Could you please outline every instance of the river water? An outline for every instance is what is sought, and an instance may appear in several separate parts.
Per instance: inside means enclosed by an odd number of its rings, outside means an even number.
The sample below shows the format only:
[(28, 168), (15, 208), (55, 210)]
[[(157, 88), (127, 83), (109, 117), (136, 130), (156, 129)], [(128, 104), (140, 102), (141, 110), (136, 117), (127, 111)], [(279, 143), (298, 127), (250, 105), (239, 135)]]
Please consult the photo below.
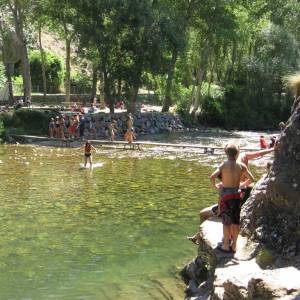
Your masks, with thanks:
[[(82, 153), (79, 149), (16, 145), (0, 146), (0, 200), (1, 204), (0, 275), (0, 299), (56, 299), (168, 299), (172, 298), (183, 299), (183, 287), (178, 277), (178, 270), (196, 255), (198, 249), (184, 238), (188, 235), (194, 233), (198, 226), (198, 210), (216, 201), (217, 196), (209, 183), (209, 176), (215, 166), (223, 157), (219, 155), (210, 156), (198, 154), (198, 151), (155, 148), (138, 151), (124, 151), (117, 149), (104, 149), (94, 156), (94, 162), (104, 162), (103, 167), (92, 170), (83, 170), (78, 167), (82, 161)], [(240, 141), (242, 146), (257, 149), (259, 133), (247, 133), (239, 132), (227, 134), (222, 133), (161, 136), (153, 140), (183, 143), (194, 143), (224, 145), (229, 138)], [(251, 166), (255, 173), (261, 173), (264, 169)], [(265, 165), (265, 161), (260, 160), (256, 165)]]

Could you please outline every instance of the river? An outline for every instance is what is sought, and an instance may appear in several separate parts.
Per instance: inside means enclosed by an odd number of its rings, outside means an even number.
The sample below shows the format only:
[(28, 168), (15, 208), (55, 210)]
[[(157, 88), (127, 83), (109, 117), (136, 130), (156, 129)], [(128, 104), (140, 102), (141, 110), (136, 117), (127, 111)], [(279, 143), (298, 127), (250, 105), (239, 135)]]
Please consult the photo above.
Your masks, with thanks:
[[(168, 297), (183, 299), (183, 288), (178, 277), (178, 270), (196, 255), (198, 249), (184, 238), (195, 232), (198, 226), (198, 213), (200, 209), (215, 202), (217, 198), (216, 192), (210, 187), (209, 176), (213, 169), (222, 159), (221, 155), (201, 155), (198, 151), (155, 148), (138, 151), (125, 151), (117, 149), (102, 149), (94, 157), (95, 162), (103, 162), (103, 167), (92, 170), (80, 170), (79, 165), (82, 160), (82, 153), (78, 149), (66, 148), (45, 147), (34, 145), (2, 145), (0, 149), (0, 199), (1, 203), (0, 276), (0, 299), (53, 299), (57, 300), (76, 299), (168, 299)], [(194, 143), (224, 145), (229, 138), (239, 141), (243, 147), (257, 148), (259, 133), (236, 132), (232, 133), (187, 134), (152, 137), (153, 140), (183, 143)], [(252, 166), (252, 170), (257, 174), (263, 172), (262, 168)], [(265, 166), (265, 160), (259, 160), (255, 166)]]

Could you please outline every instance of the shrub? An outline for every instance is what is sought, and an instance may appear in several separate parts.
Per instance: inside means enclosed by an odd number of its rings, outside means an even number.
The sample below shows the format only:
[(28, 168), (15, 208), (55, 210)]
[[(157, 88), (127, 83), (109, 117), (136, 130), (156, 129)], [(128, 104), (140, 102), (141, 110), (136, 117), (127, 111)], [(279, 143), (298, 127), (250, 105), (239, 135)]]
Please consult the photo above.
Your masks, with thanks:
[[(63, 63), (60, 57), (48, 52), (45, 54), (46, 62), (45, 66), (47, 89), (47, 93), (56, 93), (60, 91), (60, 87), (63, 82), (64, 76), (64, 70)], [(32, 86), (34, 91), (42, 91), (43, 84), (42, 77), (42, 70), (41, 55), (39, 49), (31, 51), (29, 56), (31, 72), (31, 76)]]
[(82, 93), (82, 94), (86, 93), (90, 93), (92, 89), (92, 82), (91, 78), (87, 75), (85, 74), (81, 74), (77, 73), (77, 74), (71, 76), (71, 88), (75, 90), (73, 91), (76, 93)]
[(224, 92), (220, 86), (215, 85), (211, 84), (211, 85), (205, 82), (202, 86), (201, 93), (202, 93), (201, 104), (201, 113), (199, 119), (204, 124), (215, 126), (223, 126), (225, 122), (224, 115)]
[(29, 133), (37, 133), (46, 134), (48, 131), (48, 127), (49, 121), (51, 117), (55, 117), (58, 113), (59, 112), (51, 111), (39, 111), (27, 109), (18, 109), (20, 110), (16, 110), (13, 116), (12, 124), (10, 124), (14, 127), (20, 127), (27, 131)]
[(23, 79), (21, 75), (20, 75), (13, 77), (12, 83), (13, 81), (13, 87), (14, 95), (22, 95), (23, 93)]
[(3, 142), (3, 141), (5, 137), (5, 129), (3, 121), (1, 117), (0, 118), (0, 143)]
[(187, 126), (189, 126), (194, 123), (194, 121), (189, 113), (190, 106), (191, 104), (192, 88), (193, 87), (187, 88), (181, 85), (176, 85), (173, 92), (173, 98), (176, 99), (176, 112), (180, 115), (182, 119), (184, 124)]

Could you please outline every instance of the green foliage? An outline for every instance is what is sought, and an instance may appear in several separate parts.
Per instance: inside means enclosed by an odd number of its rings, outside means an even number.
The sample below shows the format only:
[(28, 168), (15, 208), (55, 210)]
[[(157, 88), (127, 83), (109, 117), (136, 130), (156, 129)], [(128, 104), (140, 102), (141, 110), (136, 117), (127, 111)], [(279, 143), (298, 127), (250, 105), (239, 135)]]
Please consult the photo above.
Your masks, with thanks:
[(191, 103), (192, 91), (192, 87), (188, 88), (177, 84), (173, 90), (174, 94), (173, 95), (174, 99), (176, 99), (176, 111), (182, 118), (184, 124), (188, 126), (192, 124), (194, 122), (189, 113), (189, 108)]
[(205, 82), (202, 86), (201, 95), (202, 93), (201, 104), (201, 108), (200, 121), (206, 124), (214, 126), (225, 126), (225, 118), (224, 114), (225, 112), (224, 97), (225, 93), (219, 86), (215, 85), (211, 85)]
[[(56, 31), (68, 42), (78, 41), (77, 56), (81, 57), (87, 66), (86, 60), (91, 62), (96, 71), (103, 76), (105, 98), (112, 109), (116, 95), (116, 86), (121, 83), (122, 97), (126, 102), (128, 108), (133, 108), (137, 97), (138, 87), (155, 91), (156, 103), (163, 104), (166, 111), (173, 102), (182, 115), (187, 116), (191, 106), (200, 112), (199, 121), (209, 125), (248, 129), (258, 129), (275, 127), (279, 121), (285, 121), (288, 117), (291, 97), (287, 95), (282, 80), (284, 76), (296, 71), (300, 66), (299, 4), (297, 0), (267, 0), (249, 1), (215, 0), (199, 1), (173, 0), (126, 0), (122, 1), (110, 0), (84, 1), (70, 0), (38, 0), (25, 2), (24, 10), (29, 13), (23, 26), (28, 27), (27, 21), (33, 19), (38, 28), (47, 27)], [(57, 58), (47, 54), (48, 73), (47, 78), (48, 89), (53, 85), (57, 92), (63, 78), (63, 70)], [(39, 51), (34, 51), (30, 54), (33, 86), (42, 86), (41, 61)], [(87, 92), (91, 90), (91, 78), (85, 75), (77, 74), (71, 78), (71, 84), (77, 92)], [(201, 89), (201, 93), (192, 93)]]
[(75, 88), (76, 93), (82, 93), (80, 94), (86, 93), (90, 93), (92, 88), (92, 82), (91, 77), (85, 74), (80, 74), (78, 73), (74, 75), (71, 75), (71, 87), (74, 88)]
[(4, 115), (3, 121), (5, 128), (10, 129), (23, 129), (26, 133), (35, 134), (48, 134), (48, 126), (50, 118), (55, 116), (59, 113), (52, 111), (41, 111), (26, 109), (17, 109), (12, 115), (8, 114)]
[(14, 94), (17, 95), (22, 95), (23, 91), (23, 79), (21, 75), (13, 77), (12, 82), (13, 82), (13, 86)]
[[(61, 58), (52, 53), (46, 53), (45, 58), (46, 63), (45, 68), (47, 87), (47, 93), (56, 93), (60, 91), (60, 87), (63, 82), (64, 74), (63, 62), (62, 62)], [(31, 72), (31, 76), (32, 84), (33, 88), (39, 87), (39, 90), (41, 90), (43, 85), (42, 80), (42, 63), (40, 51), (36, 50), (31, 51), (29, 56)]]
[(4, 123), (2, 119), (2, 116), (0, 116), (0, 143), (2, 143), (5, 137), (5, 130)]

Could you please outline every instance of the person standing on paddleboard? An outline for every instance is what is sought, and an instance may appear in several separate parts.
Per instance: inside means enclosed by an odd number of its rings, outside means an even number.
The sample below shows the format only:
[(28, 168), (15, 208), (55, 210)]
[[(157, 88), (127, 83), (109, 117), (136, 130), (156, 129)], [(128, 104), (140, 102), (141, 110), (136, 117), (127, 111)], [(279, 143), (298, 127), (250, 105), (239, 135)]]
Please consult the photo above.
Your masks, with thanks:
[(89, 140), (87, 140), (84, 146), (84, 167), (86, 168), (87, 163), (89, 162), (90, 166), (90, 170), (92, 167), (92, 151), (97, 151), (95, 147), (92, 146)]

